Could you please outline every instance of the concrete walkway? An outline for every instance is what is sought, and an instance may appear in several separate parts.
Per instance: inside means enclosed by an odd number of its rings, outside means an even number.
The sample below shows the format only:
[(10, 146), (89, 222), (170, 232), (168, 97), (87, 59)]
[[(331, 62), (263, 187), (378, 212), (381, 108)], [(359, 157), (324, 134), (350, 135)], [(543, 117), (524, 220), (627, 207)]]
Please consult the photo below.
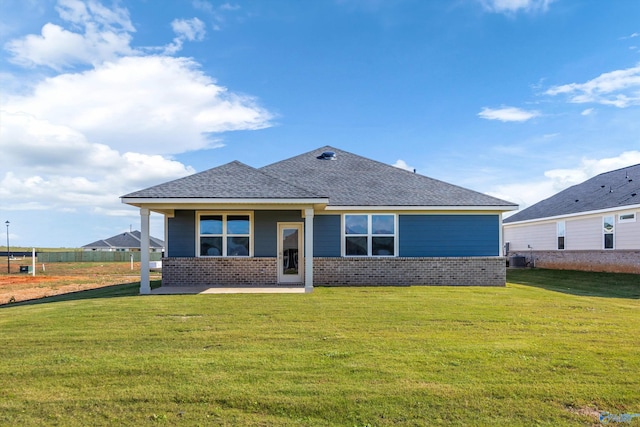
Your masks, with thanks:
[(158, 288), (151, 290), (151, 295), (166, 295), (189, 294), (226, 294), (249, 293), (305, 293), (305, 289), (304, 286), (278, 286), (272, 285), (270, 286), (210, 286), (204, 287), (192, 286), (170, 287), (162, 286)]

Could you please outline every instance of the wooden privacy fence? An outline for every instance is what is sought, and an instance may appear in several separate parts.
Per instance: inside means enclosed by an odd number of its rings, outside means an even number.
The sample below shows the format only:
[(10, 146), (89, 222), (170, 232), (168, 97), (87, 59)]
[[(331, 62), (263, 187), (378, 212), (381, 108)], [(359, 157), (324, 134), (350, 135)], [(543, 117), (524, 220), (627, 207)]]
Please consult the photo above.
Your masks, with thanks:
[[(130, 261), (133, 255), (133, 262), (140, 262), (141, 252), (128, 252), (120, 251), (116, 252), (100, 251), (72, 251), (70, 252), (37, 252), (37, 262), (43, 263), (46, 262), (126, 262)], [(150, 261), (162, 261), (162, 253), (158, 252), (150, 252)]]

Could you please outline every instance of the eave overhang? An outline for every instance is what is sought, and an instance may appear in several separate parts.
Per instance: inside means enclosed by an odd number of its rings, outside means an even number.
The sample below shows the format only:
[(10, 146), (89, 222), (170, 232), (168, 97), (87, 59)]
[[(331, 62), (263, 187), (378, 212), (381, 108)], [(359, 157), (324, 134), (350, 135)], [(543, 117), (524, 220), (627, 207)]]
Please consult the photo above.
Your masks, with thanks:
[(313, 207), (316, 210), (321, 210), (325, 208), (329, 202), (329, 198), (133, 198), (121, 197), (121, 202), (133, 206), (150, 209), (150, 211), (167, 214), (172, 214), (175, 209), (192, 209), (196, 210), (215, 209), (282, 209), (286, 207), (288, 209), (301, 209)]
[(463, 211), (467, 212), (471, 211), (494, 212), (503, 212), (517, 210), (519, 206), (515, 205), (493, 206), (340, 206), (330, 205), (325, 208), (326, 211), (404, 211), (430, 212), (434, 211), (443, 212)]
[(143, 207), (159, 213), (172, 214), (175, 209), (192, 209), (196, 210), (215, 209), (284, 209), (301, 209), (313, 207), (316, 211), (334, 212), (359, 211), (425, 212), (438, 212), (442, 213), (457, 212), (465, 212), (498, 213), (517, 210), (518, 205), (476, 206), (386, 206), (342, 206), (329, 205), (329, 198), (133, 198), (121, 197), (122, 203), (138, 207)]
[(556, 215), (553, 216), (536, 218), (526, 220), (507, 222), (503, 222), (503, 226), (507, 226), (524, 225), (532, 223), (537, 223), (541, 222), (562, 220), (570, 218), (593, 215), (599, 215), (609, 213), (619, 213), (627, 211), (632, 211), (640, 209), (640, 204), (619, 206), (595, 210)]

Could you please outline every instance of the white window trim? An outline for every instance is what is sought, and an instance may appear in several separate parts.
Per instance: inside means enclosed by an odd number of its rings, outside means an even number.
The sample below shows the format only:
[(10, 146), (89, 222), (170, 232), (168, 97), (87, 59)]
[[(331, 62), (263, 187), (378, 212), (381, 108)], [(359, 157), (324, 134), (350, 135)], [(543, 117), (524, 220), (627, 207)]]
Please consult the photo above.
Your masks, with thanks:
[[(567, 241), (566, 236), (566, 222), (564, 221), (558, 221), (556, 224), (556, 233), (557, 237), (556, 242), (556, 250), (564, 250), (566, 249), (566, 245)], [(561, 249), (559, 247), (559, 240), (560, 236), (564, 238), (563, 245), (564, 247)], [(563, 224), (562, 225), (563, 232), (561, 236), (560, 229), (560, 224)]]
[[(614, 250), (615, 248), (615, 233), (616, 229), (615, 222), (615, 215), (611, 214), (612, 215), (606, 215), (602, 217), (602, 249), (605, 250)], [(606, 248), (605, 245), (605, 241), (604, 236), (607, 234), (612, 234), (613, 238), (613, 241), (612, 248)], [(613, 227), (612, 231), (607, 231), (604, 226), (605, 220), (606, 218), (610, 218), (612, 219), (611, 223)]]
[[(254, 220), (252, 211), (198, 211), (196, 217), (196, 253), (197, 257), (210, 258), (248, 258), (253, 257), (254, 249)], [(231, 237), (227, 234), (227, 216), (245, 215), (249, 217), (249, 256), (227, 256), (227, 237)], [(221, 235), (215, 235), (222, 237), (223, 253), (222, 255), (216, 255), (212, 256), (200, 254), (200, 238), (202, 237), (200, 230), (201, 216), (218, 215), (223, 217), (223, 229)], [(239, 235), (233, 234), (230, 236), (246, 237), (248, 235)]]
[[(398, 240), (398, 215), (394, 213), (384, 212), (350, 212), (341, 214), (341, 256), (351, 258), (389, 258), (398, 257)], [(364, 215), (368, 217), (367, 223), (368, 227), (368, 233), (365, 235), (363, 234), (347, 235), (345, 228), (345, 217), (348, 215)], [(394, 234), (372, 234), (372, 215), (389, 215), (394, 217)], [(367, 236), (368, 255), (346, 255), (346, 236), (356, 237), (358, 236)], [(394, 255), (372, 255), (372, 237), (394, 237)]]
[[(636, 222), (636, 213), (634, 212), (626, 212), (618, 214), (618, 223), (629, 223)], [(621, 218), (624, 216), (632, 216), (629, 218)]]

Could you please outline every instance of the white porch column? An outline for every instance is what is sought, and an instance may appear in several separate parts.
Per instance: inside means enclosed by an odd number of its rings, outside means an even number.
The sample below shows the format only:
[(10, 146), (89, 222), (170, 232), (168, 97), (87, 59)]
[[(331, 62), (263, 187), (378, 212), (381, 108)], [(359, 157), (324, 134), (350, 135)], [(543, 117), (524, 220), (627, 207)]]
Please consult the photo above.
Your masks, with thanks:
[(503, 213), (500, 213), (498, 217), (499, 223), (499, 247), (498, 256), (505, 256), (508, 255), (504, 253), (504, 247), (503, 226)]
[(304, 231), (305, 267), (305, 292), (312, 292), (313, 288), (313, 227), (314, 211), (311, 207), (310, 209), (304, 209), (305, 227)]
[(141, 245), (140, 249), (141, 251), (140, 282), (140, 294), (150, 294), (151, 290), (150, 288), (149, 265), (150, 257), (149, 253), (150, 231), (150, 211), (146, 208), (140, 208), (141, 224)]

